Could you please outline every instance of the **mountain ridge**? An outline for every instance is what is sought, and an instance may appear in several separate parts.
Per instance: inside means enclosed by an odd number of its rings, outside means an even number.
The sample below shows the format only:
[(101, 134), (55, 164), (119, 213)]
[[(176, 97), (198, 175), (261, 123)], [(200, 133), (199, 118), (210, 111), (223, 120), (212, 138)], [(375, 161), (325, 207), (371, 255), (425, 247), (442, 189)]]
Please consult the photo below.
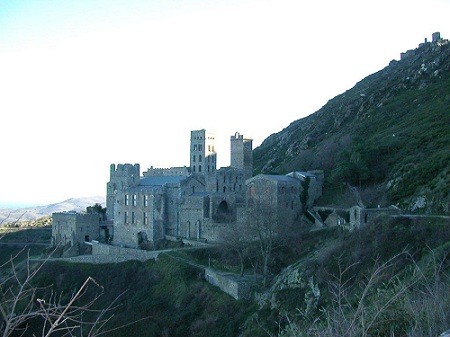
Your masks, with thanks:
[(70, 198), (59, 202), (41, 206), (24, 207), (14, 208), (0, 208), (0, 223), (5, 224), (19, 220), (35, 220), (42, 217), (48, 216), (55, 212), (80, 211), (84, 211), (87, 206), (92, 206), (97, 203), (98, 203), (105, 207), (106, 199), (104, 196), (91, 196), (85, 197)]

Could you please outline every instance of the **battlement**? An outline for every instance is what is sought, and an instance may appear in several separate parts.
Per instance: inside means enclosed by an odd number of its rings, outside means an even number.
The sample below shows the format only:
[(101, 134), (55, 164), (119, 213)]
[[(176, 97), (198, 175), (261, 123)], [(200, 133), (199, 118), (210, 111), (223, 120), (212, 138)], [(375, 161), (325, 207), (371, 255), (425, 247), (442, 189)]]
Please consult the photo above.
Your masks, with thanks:
[(124, 164), (119, 164), (118, 163), (117, 168), (115, 164), (111, 164), (110, 167), (110, 171), (111, 177), (114, 176), (122, 177), (126, 175), (135, 174), (136, 174), (137, 171), (137, 176), (141, 175), (140, 174), (140, 164), (131, 164), (128, 163)]
[(181, 167), (159, 168), (154, 168), (152, 165), (151, 167), (146, 170), (148, 171), (143, 172), (143, 176), (145, 177), (156, 176), (189, 176), (190, 172), (190, 170), (187, 166)]

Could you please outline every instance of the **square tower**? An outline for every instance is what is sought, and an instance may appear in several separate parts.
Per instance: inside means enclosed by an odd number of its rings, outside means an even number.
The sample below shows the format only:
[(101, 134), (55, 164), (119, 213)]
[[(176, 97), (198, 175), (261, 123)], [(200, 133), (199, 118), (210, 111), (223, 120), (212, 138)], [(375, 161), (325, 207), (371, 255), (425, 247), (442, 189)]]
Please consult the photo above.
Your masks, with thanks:
[(233, 168), (245, 170), (249, 172), (250, 177), (253, 169), (252, 143), (252, 138), (246, 138), (242, 135), (237, 132), (230, 138), (230, 147), (231, 151), (230, 156), (230, 166)]
[(190, 152), (190, 167), (192, 173), (205, 173), (203, 174), (213, 173), (216, 171), (217, 155), (215, 151), (215, 137), (214, 133), (208, 132), (204, 129), (200, 130), (191, 131)]

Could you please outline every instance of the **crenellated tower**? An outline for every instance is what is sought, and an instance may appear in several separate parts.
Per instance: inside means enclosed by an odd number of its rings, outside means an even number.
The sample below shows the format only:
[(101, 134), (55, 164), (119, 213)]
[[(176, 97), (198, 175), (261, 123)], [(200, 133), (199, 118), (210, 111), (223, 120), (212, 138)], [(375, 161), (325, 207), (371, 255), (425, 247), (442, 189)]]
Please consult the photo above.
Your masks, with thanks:
[(230, 142), (230, 147), (231, 151), (230, 156), (230, 166), (233, 168), (245, 170), (246, 180), (252, 176), (253, 166), (252, 143), (252, 138), (247, 138), (237, 132), (231, 137)]

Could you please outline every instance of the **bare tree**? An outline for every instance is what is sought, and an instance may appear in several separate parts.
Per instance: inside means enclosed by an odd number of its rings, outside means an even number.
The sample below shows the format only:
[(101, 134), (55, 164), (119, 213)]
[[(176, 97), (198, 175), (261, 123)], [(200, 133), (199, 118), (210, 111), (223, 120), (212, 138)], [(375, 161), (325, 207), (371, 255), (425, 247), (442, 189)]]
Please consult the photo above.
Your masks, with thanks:
[(247, 216), (246, 223), (249, 233), (253, 239), (257, 241), (260, 254), (263, 279), (263, 285), (266, 286), (269, 274), (269, 265), (271, 256), (273, 251), (278, 245), (280, 237), (280, 227), (278, 219), (277, 209), (270, 198), (260, 197), (258, 198), (253, 198), (250, 206), (247, 210)]
[[(48, 259), (33, 263), (28, 252), (26, 260), (16, 264), (17, 257), (25, 251), (23, 250), (11, 257), (8, 262), (2, 265), (0, 269), (4, 270), (10, 265), (9, 276), (0, 281), (0, 313), (2, 320), (0, 332), (3, 337), (19, 334), (26, 336), (30, 321), (42, 318), (41, 336), (50, 336), (54, 334), (72, 336), (77, 332), (88, 328), (88, 336), (97, 336), (110, 318), (105, 316), (114, 308), (110, 306), (107, 310), (94, 310), (94, 304), (103, 293), (103, 289), (93, 278), (88, 277), (79, 289), (73, 293), (69, 300), (64, 304), (61, 295), (57, 296), (54, 292), (45, 291), (50, 289), (36, 287), (32, 282), (41, 271)], [(97, 294), (92, 298), (85, 300), (89, 285), (95, 286), (98, 290)], [(89, 321), (83, 320), (83, 314), (88, 312), (94, 313), (94, 318)], [(46, 292), (50, 295), (43, 297), (39, 295)]]
[[(0, 333), (1, 337), (14, 336), (27, 336), (31, 334), (44, 337), (55, 336), (97, 336), (108, 333), (106, 325), (113, 316), (113, 312), (117, 307), (117, 301), (124, 294), (121, 294), (105, 308), (96, 309), (95, 305), (104, 292), (103, 287), (96, 282), (92, 277), (88, 277), (80, 287), (67, 299), (61, 294), (56, 294), (48, 287), (42, 288), (36, 286), (36, 277), (43, 272), (44, 265), (51, 262), (52, 253), (43, 259), (33, 260), (25, 247), (0, 266)], [(31, 323), (40, 322), (40, 333), (31, 330)], [(88, 287), (95, 287), (94, 292), (88, 291)], [(123, 328), (123, 325), (112, 330)], [(132, 325), (138, 321), (128, 323)], [(22, 255), (26, 254), (25, 260)]]
[(220, 231), (219, 236), (219, 240), (221, 244), (224, 249), (229, 250), (233, 252), (237, 255), (239, 262), (240, 276), (242, 277), (244, 274), (244, 265), (250, 249), (251, 242), (249, 230), (245, 222), (232, 222), (223, 227)]

